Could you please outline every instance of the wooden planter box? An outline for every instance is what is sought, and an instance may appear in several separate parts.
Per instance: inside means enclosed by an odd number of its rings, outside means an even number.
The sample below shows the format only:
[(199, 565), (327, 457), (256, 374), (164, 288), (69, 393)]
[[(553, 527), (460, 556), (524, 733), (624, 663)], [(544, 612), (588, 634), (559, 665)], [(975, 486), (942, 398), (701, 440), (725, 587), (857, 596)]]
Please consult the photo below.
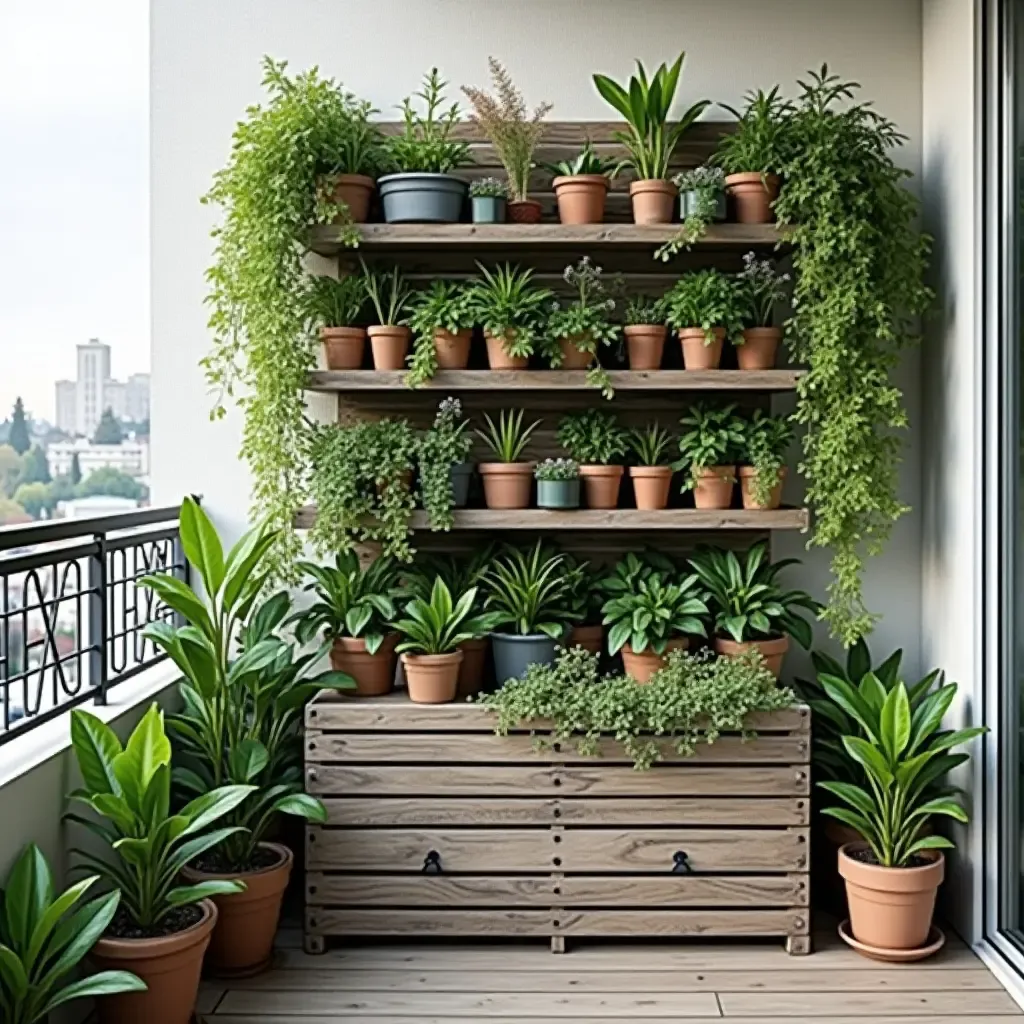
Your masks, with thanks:
[(617, 742), (604, 741), (600, 757), (584, 757), (563, 742), (539, 751), (529, 733), (494, 736), (495, 715), (475, 705), (418, 706), (404, 698), (347, 699), (324, 693), (307, 707), (305, 738), (307, 790), (325, 800), (329, 821), (307, 831), (305, 945), (308, 952), (323, 952), (328, 936), (534, 936), (550, 938), (552, 951), (563, 952), (566, 938), (594, 936), (785, 936), (789, 953), (810, 953), (809, 863), (810, 711), (804, 706), (750, 720), (756, 739), (729, 735), (683, 759), (665, 743), (666, 757), (648, 772), (636, 771)]

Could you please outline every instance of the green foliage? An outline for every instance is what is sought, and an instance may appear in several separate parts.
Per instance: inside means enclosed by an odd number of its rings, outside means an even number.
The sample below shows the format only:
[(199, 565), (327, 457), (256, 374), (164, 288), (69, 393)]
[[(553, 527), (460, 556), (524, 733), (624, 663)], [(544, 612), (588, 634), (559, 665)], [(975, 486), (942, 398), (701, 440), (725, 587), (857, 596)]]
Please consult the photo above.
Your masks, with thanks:
[(73, 455), (70, 470), (70, 477), (72, 485), (77, 485), (81, 482), (82, 478), (79, 456), (76, 451)]
[(308, 316), (315, 327), (344, 327), (357, 325), (362, 317), (368, 296), (364, 277), (357, 274), (347, 274), (338, 279), (327, 276), (314, 277), (310, 284), (308, 295)]
[(39, 519), (44, 511), (48, 513), (53, 510), (55, 503), (51, 499), (51, 487), (44, 483), (20, 483), (13, 495), (13, 501), (22, 507), (26, 513), (34, 519)]
[(579, 465), (574, 459), (558, 458), (548, 458), (539, 463), (534, 472), (535, 479), (550, 481), (565, 481), (579, 479)]
[(636, 590), (640, 583), (655, 574), (660, 574), (668, 578), (674, 577), (678, 571), (676, 565), (666, 556), (651, 549), (647, 549), (641, 553), (629, 552), (608, 572), (596, 580), (596, 588), (603, 595), (613, 598), (629, 594)]
[(533, 271), (530, 267), (524, 270), (506, 263), (489, 270), (478, 262), (480, 275), (470, 286), (470, 308), (475, 322), (481, 324), (485, 332), (495, 338), (502, 338), (505, 350), (511, 356), (519, 357), (532, 355), (546, 321), (546, 309), (552, 297), (552, 291), (532, 285)]
[(751, 418), (744, 426), (744, 461), (756, 470), (756, 475), (752, 480), (752, 491), (755, 501), (762, 505), (767, 504), (781, 472), (785, 465), (786, 453), (794, 439), (794, 429), (789, 417), (782, 415), (774, 416), (756, 408)]
[(780, 95), (780, 86), (776, 86), (766, 93), (762, 90), (752, 91), (745, 96), (746, 105), (742, 112), (726, 104), (720, 104), (737, 119), (735, 131), (723, 135), (714, 158), (727, 174), (757, 172), (781, 174), (793, 154), (789, 127), (795, 106)]
[(508, 184), (499, 178), (491, 177), (483, 177), (472, 181), (469, 188), (470, 196), (475, 197), (508, 198)]
[(667, 124), (686, 53), (682, 53), (670, 68), (663, 62), (649, 79), (641, 62), (637, 60), (637, 70), (625, 88), (604, 75), (596, 74), (592, 78), (599, 93), (628, 123), (629, 132), (616, 132), (616, 138), (630, 152), (629, 162), (634, 168), (639, 179), (666, 179), (672, 155), (684, 134), (710, 104), (710, 100), (702, 100), (690, 107), (672, 127)]
[(560, 420), (557, 436), (558, 443), (581, 465), (610, 465), (626, 454), (628, 433), (620, 424), (614, 414), (596, 409), (589, 409), (567, 415)]
[(412, 296), (409, 303), (410, 316), (409, 323), (414, 335), (414, 348), (406, 383), (409, 387), (418, 387), (430, 380), (436, 372), (438, 367), (434, 336), (436, 331), (444, 330), (453, 334), (473, 328), (474, 320), (470, 292), (462, 282), (434, 279), (428, 287)]
[(600, 623), (604, 595), (599, 585), (600, 577), (591, 567), (588, 562), (582, 562), (567, 553), (563, 558), (564, 573), (567, 584), (566, 606), (568, 610), (567, 617), (571, 622), (581, 625), (592, 625)]
[(136, 501), (140, 501), (149, 496), (147, 488), (133, 477), (113, 467), (105, 466), (92, 471), (75, 489), (75, 497), (88, 497), (100, 495), (116, 496)]
[(19, 395), (15, 401), (6, 443), (11, 446), (18, 455), (22, 455), (28, 451), (31, 443), (29, 428), (25, 413), (22, 399)]
[(476, 591), (474, 614), (482, 612), (485, 596), (483, 578), (494, 557), (494, 544), (487, 543), (475, 547), (467, 557), (458, 557), (450, 553), (419, 553), (413, 565), (404, 570), (402, 583), (405, 592), (429, 601), (434, 579), (442, 579), (455, 599), (474, 587)]
[(682, 486), (683, 491), (695, 488), (701, 470), (720, 465), (734, 465), (745, 443), (745, 421), (735, 413), (736, 407), (734, 403), (721, 407), (705, 402), (695, 402), (679, 421), (684, 430), (677, 441), (681, 457), (672, 465), (675, 470), (685, 470), (687, 474)]
[(523, 410), (500, 410), (497, 425), (487, 413), (483, 414), (488, 427), (486, 431), (476, 430), (477, 435), (487, 444), (496, 460), (503, 463), (514, 463), (519, 461), (533, 432), (543, 421), (537, 420), (523, 428)]
[(660, 325), (666, 323), (668, 314), (664, 296), (656, 298), (641, 294), (637, 294), (632, 297), (627, 304), (624, 315), (624, 321), (626, 325), (635, 325), (639, 326)]
[(430, 655), (444, 654), (456, 651), (463, 642), (486, 636), (497, 622), (495, 614), (472, 615), (478, 592), (474, 586), (460, 594), (454, 604), (451, 592), (443, 580), (435, 578), (428, 601), (416, 596), (405, 607), (405, 618), (398, 619), (392, 624), (405, 637), (395, 649), (400, 653), (407, 652)]
[(19, 477), (19, 484), (50, 483), (51, 477), (45, 451), (40, 445), (33, 445), (21, 458), (21, 467)]
[(22, 465), (22, 458), (9, 444), (2, 444), (0, 448), (0, 494), (9, 496), (19, 484)]
[(726, 337), (731, 340), (741, 336), (746, 309), (745, 302), (734, 276), (728, 275), (712, 268), (683, 274), (665, 297), (669, 322), (675, 329), (702, 327), (705, 334), (705, 345), (710, 345), (714, 339), (713, 328), (725, 328)]
[(506, 627), (506, 631), (522, 636), (544, 634), (554, 639), (560, 639), (568, 622), (572, 621), (569, 605), (569, 584), (565, 573), (564, 556), (547, 552), (539, 540), (528, 553), (510, 547), (494, 560), (482, 577), (487, 592), (486, 609), (495, 613), (494, 628)]
[(692, 574), (674, 582), (668, 577), (659, 573), (653, 573), (636, 583), (635, 589), (611, 598), (603, 606), (603, 623), (610, 627), (608, 634), (608, 652), (615, 655), (627, 642), (634, 652), (640, 653), (649, 649), (659, 655), (665, 654), (669, 640), (689, 634), (706, 635), (706, 629), (702, 619), (710, 613), (700, 594), (697, 576)]
[(370, 269), (360, 256), (365, 289), (381, 326), (398, 326), (408, 324), (408, 319), (405, 315), (412, 298), (412, 288), (398, 267), (382, 270)]
[(671, 446), (672, 438), (657, 422), (653, 422), (642, 428), (636, 428), (630, 431), (627, 438), (627, 442), (635, 457), (638, 465), (652, 467), (663, 466), (667, 464), (667, 454)]
[(366, 101), (360, 100), (352, 94), (343, 94), (343, 104), (332, 103), (323, 111), (332, 117), (323, 162), (326, 172), (323, 177), (323, 192), (333, 192), (338, 175), (360, 175), (375, 178), (388, 169), (390, 159), (386, 140), (374, 116), (381, 113)]
[[(441, 78), (437, 67), (424, 76), (422, 90), (404, 99), (401, 107), (404, 125), (402, 134), (388, 139), (389, 160), (400, 173), (447, 173), (471, 161), (468, 144), (456, 140), (451, 136), (462, 115), (457, 103), (447, 106), (444, 93), (448, 83)], [(421, 101), (423, 113), (417, 112), (413, 100)]]
[(680, 754), (693, 754), (699, 742), (714, 743), (724, 731), (752, 735), (745, 724), (751, 714), (781, 710), (794, 704), (793, 692), (779, 685), (755, 652), (741, 658), (711, 658), (675, 650), (667, 655), (667, 664), (643, 687), (627, 676), (599, 677), (599, 658), (579, 646), (560, 652), (553, 666), (531, 665), (521, 679), (507, 681), (497, 692), (479, 698), (482, 704), (497, 714), (496, 733), (505, 736), (512, 730), (542, 723), (544, 740), (572, 743), (580, 754), (598, 756), (601, 739), (610, 737), (621, 743), (637, 770), (647, 770), (662, 756), (663, 746), (673, 745)]
[(449, 531), (454, 524), (453, 510), (454, 498), (451, 470), (453, 466), (467, 461), (473, 443), (467, 432), (469, 421), (463, 418), (461, 401), (454, 398), (447, 398), (440, 403), (432, 426), (420, 436), (418, 448), (419, 476), (421, 499), (432, 529)]
[(570, 159), (553, 164), (549, 163), (541, 165), (555, 176), (569, 176), (598, 175), (613, 178), (617, 175), (617, 163), (613, 160), (601, 157), (595, 152), (592, 141), (588, 140), (577, 155)]
[[(750, 325), (756, 327), (767, 327), (772, 326), (774, 311), (777, 304), (785, 299), (790, 275), (785, 273), (779, 274), (774, 263), (771, 259), (758, 260), (754, 252), (749, 252), (743, 256), (744, 268), (737, 277), (737, 282), (747, 307), (746, 317)], [(743, 343), (743, 339), (739, 338), (736, 343)]]
[(104, 409), (92, 439), (94, 444), (103, 445), (120, 445), (123, 440), (123, 433), (120, 424), (110, 407)]
[(701, 166), (676, 174), (672, 180), (681, 193), (681, 202), (686, 203), (685, 212), (680, 229), (674, 237), (656, 250), (655, 258), (666, 262), (684, 249), (688, 249), (705, 234), (707, 227), (714, 219), (719, 207), (719, 200), (724, 189), (724, 174), (719, 167)]

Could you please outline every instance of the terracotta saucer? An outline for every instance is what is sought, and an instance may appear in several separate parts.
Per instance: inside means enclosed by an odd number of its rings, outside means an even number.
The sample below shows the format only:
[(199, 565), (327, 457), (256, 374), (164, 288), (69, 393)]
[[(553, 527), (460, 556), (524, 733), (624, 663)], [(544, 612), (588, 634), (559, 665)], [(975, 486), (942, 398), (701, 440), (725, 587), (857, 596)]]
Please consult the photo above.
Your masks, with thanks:
[(915, 949), (889, 949), (870, 946), (855, 939), (850, 930), (849, 919), (844, 919), (837, 928), (841, 939), (864, 956), (883, 962), (900, 963), (920, 961), (938, 952), (945, 944), (945, 935), (936, 925), (932, 925), (926, 946)]

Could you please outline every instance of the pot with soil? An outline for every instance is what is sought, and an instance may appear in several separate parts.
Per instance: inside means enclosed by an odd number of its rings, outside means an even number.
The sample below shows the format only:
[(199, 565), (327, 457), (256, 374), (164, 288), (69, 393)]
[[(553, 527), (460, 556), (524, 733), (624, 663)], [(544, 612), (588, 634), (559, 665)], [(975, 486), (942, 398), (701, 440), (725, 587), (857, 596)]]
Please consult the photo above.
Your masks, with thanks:
[(633, 486), (636, 508), (640, 510), (662, 510), (666, 508), (669, 500), (673, 470), (671, 466), (630, 466), (629, 471)]
[(603, 635), (604, 629), (601, 624), (593, 624), (589, 625), (581, 625), (572, 627), (568, 643), (569, 647), (581, 647), (593, 654), (601, 655), (603, 647)]
[(723, 510), (731, 507), (734, 488), (736, 481), (736, 468), (730, 465), (707, 466), (696, 471), (696, 480), (693, 487), (695, 508), (707, 510)]
[(606, 198), (609, 188), (609, 178), (604, 174), (580, 174), (555, 176), (552, 183), (556, 197), (560, 223), (570, 225), (595, 224), (604, 222)]
[(424, 704), (440, 704), (454, 701), (457, 694), (460, 665), (463, 661), (464, 656), (461, 650), (438, 654), (420, 654), (402, 653), (401, 659), (405, 672), (409, 698), (415, 703)]
[(630, 182), (630, 192), (634, 222), (638, 225), (648, 225), (672, 223), (678, 191), (672, 181), (663, 179), (643, 179)]
[(789, 636), (783, 635), (778, 637), (761, 640), (738, 642), (730, 638), (716, 636), (714, 640), (714, 650), (720, 655), (728, 657), (735, 657), (740, 656), (754, 649), (759, 651), (766, 666), (776, 678), (779, 678), (784, 658), (789, 648)]
[(627, 348), (629, 370), (658, 370), (661, 366), (667, 329), (664, 324), (632, 324), (624, 326)]
[(578, 470), (584, 485), (587, 507), (593, 509), (614, 509), (618, 507), (621, 483), (624, 473), (624, 467), (620, 465), (581, 465)]
[(742, 505), (744, 509), (755, 510), (775, 510), (781, 506), (783, 485), (787, 472), (786, 467), (782, 467), (777, 473), (777, 481), (772, 488), (767, 501), (762, 503), (757, 500), (756, 485), (759, 471), (752, 466), (740, 466), (738, 470), (741, 488)]
[(459, 666), (457, 689), (457, 699), (462, 699), (474, 695), (482, 690), (485, 671), (488, 642), (486, 638), (465, 640), (459, 648), (464, 656)]
[(508, 353), (506, 341), (514, 337), (514, 329), (509, 329), (504, 337), (498, 337), (485, 332), (485, 341), (489, 367), (492, 371), (518, 370), (527, 369), (530, 359), (526, 356), (513, 356)]
[(454, 508), (465, 508), (468, 504), (472, 475), (475, 467), (472, 462), (454, 463), (450, 468), (450, 473)]
[(760, 224), (771, 223), (776, 219), (771, 205), (779, 195), (780, 179), (776, 174), (753, 172), (728, 174), (725, 179), (726, 190), (734, 205), (736, 220), (743, 224)]
[(320, 332), (320, 339), (324, 349), (326, 365), (329, 370), (353, 370), (362, 368), (367, 331), (363, 327), (321, 327)]
[(410, 345), (411, 332), (408, 326), (376, 325), (366, 329), (370, 339), (374, 368), (378, 370), (400, 370), (404, 368)]
[(494, 657), (496, 683), (499, 687), (509, 680), (520, 678), (526, 671), (530, 664), (554, 665), (558, 642), (545, 634), (518, 635), (499, 633), (492, 633), (491, 638)]
[(539, 224), (542, 219), (542, 206), (540, 202), (528, 199), (509, 201), (507, 205), (507, 214), (510, 222), (521, 224)]
[[(374, 179), (366, 175), (354, 174), (341, 174), (336, 176), (332, 197), (335, 203), (347, 205), (350, 222), (359, 224), (369, 221), (370, 204), (375, 185)], [(337, 223), (344, 223), (346, 219), (342, 211), (333, 220)]]
[(666, 665), (668, 652), (675, 650), (686, 650), (690, 644), (685, 636), (668, 640), (664, 654), (659, 655), (649, 648), (641, 652), (634, 651), (631, 645), (627, 643), (621, 649), (624, 671), (639, 684), (647, 684), (656, 672)]
[(480, 463), (477, 468), (483, 482), (486, 507), (493, 509), (524, 509), (529, 507), (532, 488), (535, 463), (531, 462), (510, 463), (499, 462), (495, 463)]
[(345, 672), (356, 681), (356, 695), (361, 696), (380, 696), (391, 692), (394, 683), (395, 669), (395, 649), (399, 638), (397, 633), (388, 633), (374, 654), (367, 653), (365, 639), (361, 637), (336, 637), (330, 652), (331, 667), (336, 671)]
[(384, 218), (387, 223), (455, 223), (461, 220), (463, 207), (467, 193), (467, 183), (451, 175), (415, 172), (386, 175), (378, 180), (378, 184), (383, 208)]
[(721, 327), (713, 327), (710, 341), (703, 329), (699, 327), (678, 328), (677, 334), (680, 341), (684, 366), (685, 370), (704, 370), (719, 369), (721, 361), (725, 338), (725, 329)]
[(742, 343), (736, 344), (737, 362), (740, 370), (774, 370), (782, 335), (781, 327), (750, 327), (742, 331)]

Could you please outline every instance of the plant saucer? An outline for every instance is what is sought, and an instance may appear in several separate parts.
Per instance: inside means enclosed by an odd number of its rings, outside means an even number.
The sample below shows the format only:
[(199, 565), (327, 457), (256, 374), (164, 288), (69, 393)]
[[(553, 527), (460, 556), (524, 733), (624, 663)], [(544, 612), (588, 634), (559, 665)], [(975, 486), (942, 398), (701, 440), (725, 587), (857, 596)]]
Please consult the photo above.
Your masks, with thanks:
[(866, 957), (883, 962), (902, 963), (920, 961), (937, 953), (945, 945), (946, 938), (942, 930), (933, 924), (929, 933), (927, 945), (914, 949), (890, 949), (871, 946), (856, 939), (851, 932), (849, 919), (845, 919), (838, 925), (838, 932), (841, 939), (854, 949)]

